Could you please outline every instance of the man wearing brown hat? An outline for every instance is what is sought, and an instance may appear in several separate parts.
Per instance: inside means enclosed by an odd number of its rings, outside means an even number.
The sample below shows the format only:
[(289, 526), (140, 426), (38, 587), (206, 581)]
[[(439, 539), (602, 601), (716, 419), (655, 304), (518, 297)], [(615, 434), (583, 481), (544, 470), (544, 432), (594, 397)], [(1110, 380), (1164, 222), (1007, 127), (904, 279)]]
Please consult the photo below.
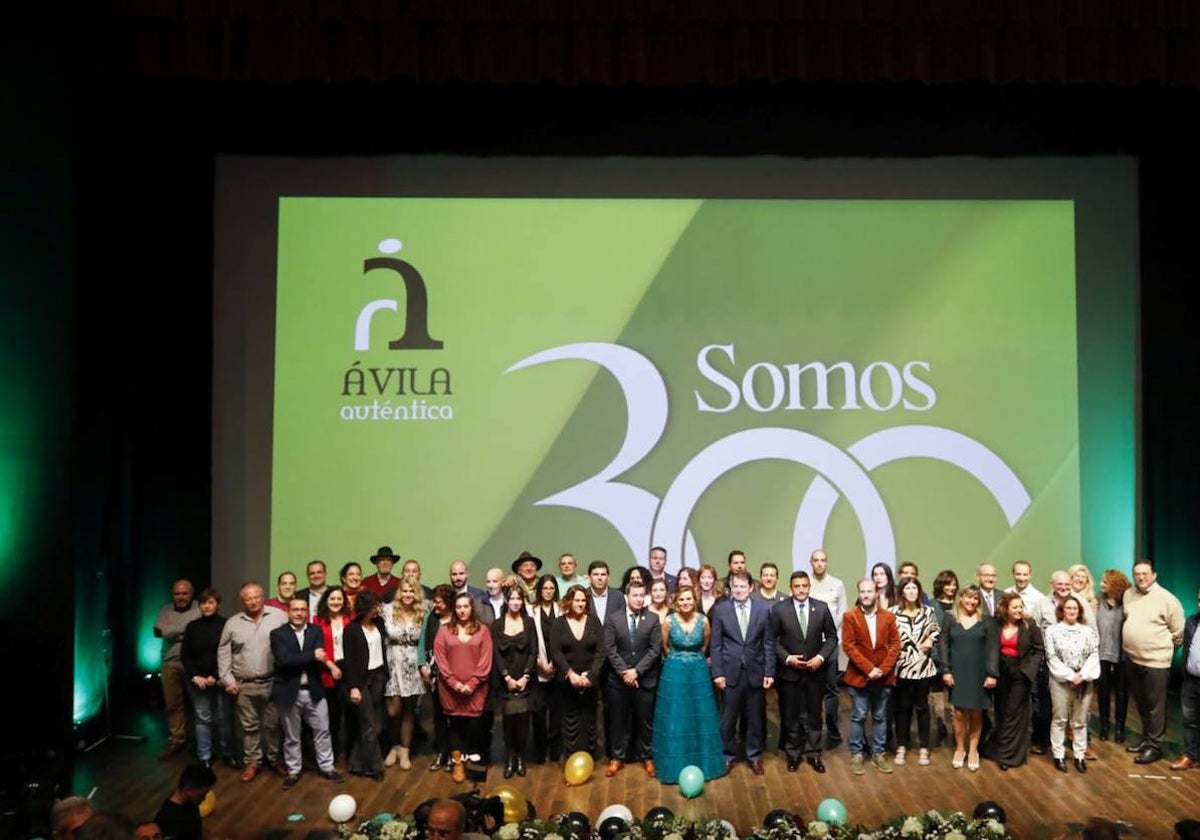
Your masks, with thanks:
[(393, 565), (401, 558), (394, 554), (389, 546), (383, 546), (369, 559), (377, 568), (377, 573), (364, 577), (361, 585), (362, 589), (375, 593), (383, 601), (390, 600), (390, 596), (398, 589), (400, 579), (392, 574)]
[(538, 574), (543, 564), (542, 560), (527, 551), (523, 551), (520, 555), (512, 564), (512, 571), (517, 574), (526, 594), (526, 600), (531, 603), (536, 600), (536, 589)]

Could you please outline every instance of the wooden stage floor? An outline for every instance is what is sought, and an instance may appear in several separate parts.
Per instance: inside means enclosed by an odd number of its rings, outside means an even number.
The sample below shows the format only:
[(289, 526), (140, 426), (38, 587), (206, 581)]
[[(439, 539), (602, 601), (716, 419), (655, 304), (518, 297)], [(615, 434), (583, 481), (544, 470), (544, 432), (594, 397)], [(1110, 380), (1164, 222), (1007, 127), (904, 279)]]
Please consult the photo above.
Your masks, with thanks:
[[(887, 776), (868, 765), (864, 776), (852, 776), (845, 745), (824, 754), (828, 772), (820, 776), (804, 764), (797, 773), (788, 773), (783, 758), (770, 754), (763, 777), (755, 777), (745, 764), (736, 765), (728, 776), (708, 782), (698, 799), (684, 800), (676, 787), (648, 778), (640, 766), (627, 767), (611, 779), (605, 778), (601, 762), (589, 784), (566, 787), (560, 766), (531, 766), (527, 776), (510, 780), (535, 804), (539, 816), (578, 809), (593, 819), (608, 804), (625, 803), (638, 817), (660, 803), (691, 820), (717, 816), (730, 820), (744, 836), (773, 808), (784, 808), (812, 819), (817, 803), (829, 796), (843, 801), (852, 821), (873, 825), (900, 814), (935, 808), (971, 812), (979, 800), (994, 799), (1007, 810), (1010, 833), (1025, 840), (1070, 836), (1091, 814), (1129, 822), (1131, 837), (1172, 838), (1174, 821), (1186, 817), (1200, 818), (1200, 769), (1172, 774), (1168, 765), (1179, 753), (1178, 700), (1174, 697), (1169, 758), (1148, 768), (1137, 767), (1119, 744), (1095, 742), (1098, 760), (1088, 762), (1088, 774), (1056, 772), (1048, 756), (1032, 756), (1029, 765), (1004, 772), (987, 760), (977, 773), (952, 769), (950, 748), (934, 749), (933, 764), (924, 768), (912, 762)], [(390, 768), (382, 782), (348, 776), (345, 784), (334, 785), (307, 768), (296, 788), (282, 791), (280, 776), (267, 772), (248, 784), (240, 783), (237, 770), (217, 767), (217, 809), (204, 823), (209, 840), (265, 838), (272, 840), (315, 840), (337, 836), (326, 811), (331, 796), (345, 792), (357, 798), (360, 817), (387, 811), (407, 813), (427, 798), (467, 791), (470, 786), (453, 784), (448, 773), (427, 771), (430, 756), (421, 753), (410, 772)], [(174, 786), (185, 758), (159, 763), (155, 757), (165, 744), (161, 715), (147, 711), (131, 723), (149, 738), (143, 742), (111, 740), (75, 759), (73, 792), (92, 796), (97, 810), (117, 810), (137, 819), (150, 818)], [(501, 769), (494, 766), (482, 791), (504, 782)], [(842, 731), (848, 728), (849, 711), (843, 703)]]

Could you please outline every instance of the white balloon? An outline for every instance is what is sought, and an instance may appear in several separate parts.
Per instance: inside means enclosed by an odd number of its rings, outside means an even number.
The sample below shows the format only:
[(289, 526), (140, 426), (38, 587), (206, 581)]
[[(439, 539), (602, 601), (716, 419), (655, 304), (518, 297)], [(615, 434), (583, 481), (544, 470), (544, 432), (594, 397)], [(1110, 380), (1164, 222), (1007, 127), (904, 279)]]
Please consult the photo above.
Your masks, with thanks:
[(617, 817), (629, 823), (633, 823), (633, 815), (630, 809), (626, 806), (622, 804), (612, 804), (604, 809), (600, 814), (597, 820), (596, 825), (598, 826), (610, 817)]
[(357, 807), (357, 803), (353, 796), (346, 794), (339, 794), (330, 801), (328, 812), (332, 821), (339, 824), (348, 822), (354, 817)]

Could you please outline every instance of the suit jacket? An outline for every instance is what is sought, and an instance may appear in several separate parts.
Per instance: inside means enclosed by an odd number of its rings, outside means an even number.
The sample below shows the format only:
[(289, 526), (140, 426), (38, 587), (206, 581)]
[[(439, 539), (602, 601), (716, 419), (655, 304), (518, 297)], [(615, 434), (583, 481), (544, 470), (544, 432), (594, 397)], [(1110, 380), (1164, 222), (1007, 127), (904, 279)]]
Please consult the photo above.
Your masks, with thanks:
[[(478, 602), (478, 601), (486, 597), (486, 591), (477, 587), (468, 584), (466, 588), (466, 594), (468, 594)], [(455, 592), (455, 597), (460, 593)]]
[[(347, 692), (354, 688), (363, 689), (366, 683), (369, 664), (369, 650), (362, 624), (356, 620), (345, 627), (343, 634), (344, 661), (342, 685)], [(388, 660), (387, 650), (388, 641), (383, 619), (376, 617), (374, 624), (380, 634), (383, 645), (383, 659), (385, 668)]]
[[(836, 652), (838, 639), (836, 626), (831, 611), (826, 603), (810, 597), (808, 601), (809, 615), (807, 636), (802, 633), (792, 597), (774, 605), (770, 615), (769, 632), (774, 638), (776, 661), (776, 677), (783, 682), (798, 682), (806, 672), (787, 667), (785, 663), (789, 655), (800, 654), (810, 660), (819, 654), (827, 663)], [(827, 677), (820, 670), (822, 680)]]
[(606, 615), (602, 616), (598, 613), (591, 588), (588, 589), (589, 605), (589, 612), (597, 618), (602, 625), (606, 621), (609, 614), (623, 611), (625, 607), (625, 599), (623, 593), (614, 587), (610, 586), (607, 591), (607, 610)]
[(1185, 623), (1182, 650), (1182, 671), (1185, 679), (1199, 679), (1187, 673), (1187, 664), (1193, 637), (1200, 622), (1200, 613), (1196, 613), (1188, 617)]
[(624, 606), (619, 610), (612, 610), (611, 605), (604, 626), (604, 641), (606, 657), (609, 665), (609, 679), (623, 686), (621, 673), (631, 667), (637, 668), (639, 688), (654, 689), (657, 685), (662, 658), (662, 638), (661, 625), (657, 615), (643, 608), (635, 636), (631, 636), (628, 620), (628, 613)]
[[(1017, 647), (1018, 651), (1018, 667), (1022, 673), (1031, 684), (1037, 684), (1039, 670), (1044, 662), (1044, 641), (1041, 629), (1032, 621), (1020, 621), (1018, 625)], [(997, 623), (996, 632), (996, 645), (1000, 645), (1000, 638), (1003, 628), (1003, 624)]]
[[(664, 571), (663, 576), (669, 591), (672, 592), (676, 589), (677, 583), (677, 576)], [(647, 588), (649, 588), (649, 584), (647, 584)], [(653, 578), (651, 582), (653, 582)]]
[(980, 612), (987, 616), (994, 617), (994, 607), (998, 606), (1004, 594), (1003, 590), (995, 589), (992, 592), (993, 604), (990, 608), (987, 599), (981, 589), (980, 598)]
[(301, 674), (307, 674), (307, 686), (313, 702), (319, 702), (325, 695), (322, 678), (327, 672), (325, 665), (315, 659), (315, 651), (325, 648), (324, 630), (311, 624), (304, 625), (303, 646), (298, 642), (295, 631), (290, 623), (271, 631), (269, 639), (275, 665), (274, 679), (270, 699), (279, 707), (289, 707), (295, 704), (301, 685)]
[(901, 650), (901, 641), (894, 614), (887, 610), (876, 609), (876, 638), (872, 644), (866, 618), (861, 606), (856, 605), (844, 615), (842, 631), (842, 645), (848, 657), (848, 664), (844, 674), (845, 683), (860, 688), (867, 686), (870, 681), (866, 675), (876, 666), (884, 673), (883, 684), (891, 686), (896, 683), (896, 666)]
[(503, 603), (499, 613), (494, 609), (486, 592), (485, 592), (476, 599), (476, 614), (479, 621), (486, 626), (490, 627), (498, 616), (503, 613)]
[(776, 672), (775, 649), (775, 638), (770, 631), (770, 603), (750, 597), (746, 601), (749, 612), (746, 636), (743, 640), (738, 618), (736, 601), (731, 598), (723, 599), (713, 606), (711, 618), (710, 648), (711, 670), (713, 678), (725, 677), (727, 685), (736, 686), (745, 678), (751, 687), (761, 687), (764, 677), (774, 677)]

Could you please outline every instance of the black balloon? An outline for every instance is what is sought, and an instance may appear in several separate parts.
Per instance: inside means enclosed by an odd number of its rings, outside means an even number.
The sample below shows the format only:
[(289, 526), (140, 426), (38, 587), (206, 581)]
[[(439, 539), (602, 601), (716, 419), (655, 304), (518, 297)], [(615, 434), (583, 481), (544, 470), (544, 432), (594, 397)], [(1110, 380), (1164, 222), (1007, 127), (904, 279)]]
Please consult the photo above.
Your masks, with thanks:
[(796, 825), (792, 814), (784, 809), (774, 809), (765, 816), (763, 822), (764, 827), (769, 829), (773, 828)]
[(619, 817), (614, 816), (610, 816), (601, 823), (598, 829), (598, 833), (601, 840), (617, 840), (621, 834), (628, 830), (628, 823)]
[(589, 818), (584, 814), (578, 811), (574, 811), (566, 814), (560, 823), (576, 838), (584, 838), (590, 835), (591, 831), (591, 826)]
[(645, 822), (651, 825), (663, 821), (671, 820), (675, 814), (668, 808), (664, 806), (657, 806), (648, 811), (645, 818)]
[(1006, 823), (1006, 813), (1003, 807), (994, 801), (988, 800), (977, 804), (973, 813), (973, 817), (978, 820), (993, 819), (1002, 824)]

